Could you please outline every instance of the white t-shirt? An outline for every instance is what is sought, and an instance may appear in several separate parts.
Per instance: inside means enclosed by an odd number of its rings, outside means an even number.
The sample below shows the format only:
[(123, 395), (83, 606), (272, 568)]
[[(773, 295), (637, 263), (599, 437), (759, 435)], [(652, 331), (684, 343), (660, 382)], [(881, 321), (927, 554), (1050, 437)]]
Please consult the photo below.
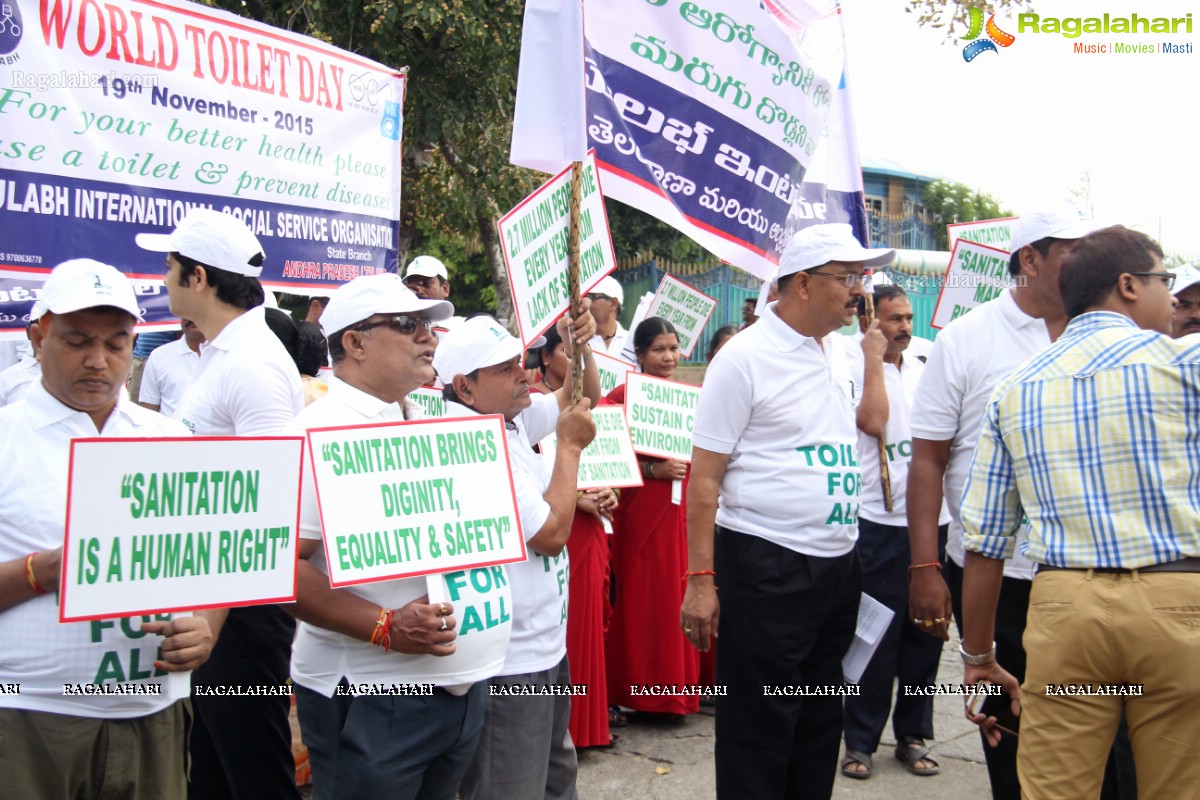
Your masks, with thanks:
[(193, 381), (200, 365), (200, 355), (189, 348), (184, 337), (156, 348), (146, 360), (139, 392), (139, 402), (159, 406), (159, 412), (165, 416), (173, 418), (176, 407), (183, 394)]
[[(912, 416), (912, 436), (931, 440), (952, 440), (951, 453), (944, 479), (945, 500), (952, 516), (946, 553), (957, 563), (963, 565), (962, 528), (957, 519), (963, 490), (973, 457), (986, 404), (995, 386), (1017, 367), (1050, 344), (1050, 338), (1043, 320), (1028, 316), (1018, 307), (1010, 290), (950, 323), (939, 333), (919, 385)], [(1020, 554), (1019, 550), (1005, 563), (1004, 576), (1032, 580), (1035, 566)], [(1018, 536), (1019, 543), (1028, 538), (1026, 528)]]
[[(459, 625), (456, 652), (451, 656), (415, 655), (384, 651), (381, 647), (300, 621), (292, 651), (291, 674), (295, 683), (330, 697), (343, 677), (351, 683), (428, 683), (458, 689), (497, 674), (503, 665), (512, 625), (513, 599), (504, 565), (441, 575)], [(407, 400), (403, 410), (397, 403), (387, 403), (333, 377), (327, 394), (307, 407), (285, 430), (298, 435), (311, 428), (393, 422), (425, 416), (419, 405)], [(343, 589), (382, 607), (399, 609), (426, 593), (427, 578), (419, 577), (361, 584)], [(323, 536), (310, 460), (305, 459), (301, 501), (300, 538), (317, 540)], [(325, 550), (321, 546), (309, 560), (322, 573), (329, 574)]]
[[(884, 505), (879, 454), (879, 438), (858, 431), (858, 449), (863, 478), (860, 516), (879, 524), (907, 527), (906, 508), (906, 491), (908, 471), (912, 453), (911, 432), (911, 412), (924, 364), (906, 352), (902, 356), (899, 367), (884, 361), (883, 370), (889, 408), (888, 420), (883, 438), (888, 464), (893, 511), (889, 513)], [(850, 344), (846, 349), (850, 360), (856, 396), (861, 398), (864, 384), (864, 359), (860, 345)], [(938, 523), (946, 525), (951, 519), (944, 501)]]
[[(566, 655), (566, 632), (569, 568), (566, 548), (556, 557), (549, 557), (527, 548), (527, 561), (508, 565), (513, 597), (512, 634), (501, 676), (518, 675), (546, 670), (558, 664)], [(543, 497), (550, 483), (552, 463), (533, 451), (531, 443), (540, 441), (555, 430), (559, 413), (557, 396), (532, 394), (532, 405), (514, 419), (514, 426), (506, 426), (508, 450), (522, 529), (527, 542), (542, 528), (552, 510)], [(447, 417), (473, 416), (476, 412), (457, 403), (447, 402)]]
[(24, 396), (35, 381), (40, 383), (41, 373), (41, 364), (31, 355), (23, 355), (18, 362), (0, 372), (0, 406), (9, 405)]
[(199, 368), (192, 384), (180, 400), (174, 416), (197, 435), (229, 435), (246, 436), (275, 435), (304, 408), (298, 369), (278, 339), (266, 325), (262, 306), (247, 311), (228, 324), (215, 339), (202, 345)]
[(721, 484), (716, 522), (724, 527), (760, 537), (797, 552), (820, 557), (834, 557), (850, 552), (856, 540), (861, 474), (858, 461), (853, 386), (841, 335), (833, 332), (821, 342), (798, 333), (779, 318), (772, 303), (756, 323), (729, 340), (709, 366), (700, 397), (693, 433), (693, 446), (731, 456)]
[[(153, 714), (173, 704), (164, 682), (153, 666), (162, 637), (140, 631), (140, 623), (151, 617), (116, 618), (98, 621), (58, 623), (57, 595), (50, 592), (0, 612), (0, 684), (20, 684), (20, 693), (0, 693), (0, 707), (56, 713), (81, 717), (126, 719)], [(23, 399), (0, 410), (0, 496), (0, 563), (24, 558), (29, 554), (63, 546), (70, 439), (81, 437), (150, 437), (190, 435), (182, 425), (130, 402), (122, 393), (99, 434), (89, 414), (71, 409), (52, 396), (36, 381)], [(119, 683), (159, 684), (162, 695), (64, 696), (64, 684), (114, 684)]]
[(603, 353), (615, 357), (620, 357), (624, 345), (629, 332), (618, 321), (616, 324), (616, 331), (612, 340), (606, 345), (603, 337), (600, 333), (595, 334), (589, 342), (590, 347), (593, 351)]

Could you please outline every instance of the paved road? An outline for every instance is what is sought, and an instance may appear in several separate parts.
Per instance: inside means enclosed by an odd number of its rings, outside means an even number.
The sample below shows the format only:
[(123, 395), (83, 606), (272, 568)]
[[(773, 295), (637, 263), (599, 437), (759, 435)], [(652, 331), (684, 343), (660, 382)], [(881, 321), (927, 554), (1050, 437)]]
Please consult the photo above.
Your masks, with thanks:
[[(616, 731), (621, 736), (612, 748), (583, 750), (580, 755), (579, 791), (581, 800), (690, 800), (714, 796), (713, 763), (713, 719), (711, 707), (702, 707), (701, 712), (677, 724), (635, 723)], [(977, 728), (963, 718), (961, 697), (943, 696), (935, 699), (935, 728), (938, 738), (931, 749), (943, 768), (939, 776), (921, 777), (911, 775), (891, 756), (895, 741), (888, 726), (875, 759), (875, 775), (866, 781), (837, 777), (834, 798), (890, 798), (914, 796), (936, 800), (977, 796), (986, 798), (990, 793)], [(945, 647), (938, 682), (957, 683), (963, 674), (955, 640)]]

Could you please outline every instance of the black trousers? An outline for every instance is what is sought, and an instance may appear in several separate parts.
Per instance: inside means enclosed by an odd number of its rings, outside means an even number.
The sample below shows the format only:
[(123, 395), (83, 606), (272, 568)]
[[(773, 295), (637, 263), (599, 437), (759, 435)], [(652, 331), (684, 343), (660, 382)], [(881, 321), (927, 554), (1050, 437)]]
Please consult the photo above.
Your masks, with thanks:
[(727, 688), (727, 696), (717, 697), (715, 758), (718, 798), (744, 800), (831, 797), (843, 724), (843, 699), (840, 695), (796, 696), (795, 687), (840, 687), (844, 684), (841, 662), (854, 636), (862, 583), (856, 551), (834, 558), (809, 557), (761, 539), (717, 526), (715, 544), (715, 568), (720, 589), (721, 618), (716, 660), (716, 681)]
[[(196, 719), (191, 738), (192, 765), (188, 793), (189, 800), (298, 800), (289, 718), (290, 696), (193, 696)], [(209, 660), (193, 674), (193, 685), (254, 686), (282, 685), (287, 682), (295, 619), (275, 606), (256, 606), (231, 609)]]
[[(845, 740), (847, 749), (872, 754), (876, 751), (892, 705), (893, 682), (896, 683), (895, 708), (892, 714), (892, 728), (897, 741), (906, 736), (933, 739), (933, 696), (907, 691), (908, 687), (926, 687), (936, 683), (943, 642), (918, 630), (908, 619), (908, 567), (911, 562), (907, 527), (884, 525), (860, 518), (858, 549), (863, 577), (863, 592), (893, 610), (894, 615), (877, 649), (859, 682), (860, 695), (847, 697), (845, 707)], [(944, 552), (947, 525), (938, 528), (940, 552)]]
[[(996, 657), (998, 662), (1020, 682), (1024, 683), (1026, 658), (1022, 640), (1026, 623), (1032, 582), (1005, 577), (1002, 583), (995, 624)], [(1136, 800), (1136, 776), (1127, 725), (1123, 714), (1105, 770), (1100, 800)], [(994, 799), (1000, 800), (1020, 800), (1020, 788), (1016, 763), (1018, 740), (1004, 734), (997, 748), (990, 747), (980, 734)], [(955, 621), (961, 637), (962, 625), (962, 595), (963, 569), (947, 557), (944, 562), (944, 573), (951, 592)]]

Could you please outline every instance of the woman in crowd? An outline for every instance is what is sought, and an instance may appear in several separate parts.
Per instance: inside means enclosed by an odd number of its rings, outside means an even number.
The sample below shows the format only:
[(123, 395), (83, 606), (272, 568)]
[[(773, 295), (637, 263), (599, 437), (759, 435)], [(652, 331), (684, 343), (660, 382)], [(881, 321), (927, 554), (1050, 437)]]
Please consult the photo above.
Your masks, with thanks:
[[(588, 685), (588, 695), (572, 697), (569, 731), (577, 748), (609, 745), (612, 741), (609, 728), (604, 635), (611, 611), (609, 603), (609, 537), (603, 526), (602, 517), (610, 520), (618, 498), (612, 489), (590, 489), (580, 493), (570, 536), (567, 545), (570, 568), (567, 631), (567, 649), (572, 683)], [(545, 334), (546, 342), (539, 352), (542, 377), (531, 389), (544, 393), (554, 392), (569, 379), (569, 358), (556, 328), (552, 326)]]
[[(609, 702), (649, 714), (677, 717), (698, 711), (698, 696), (670, 696), (635, 694), (630, 688), (645, 685), (696, 685), (699, 677), (699, 652), (687, 642), (679, 628), (679, 610), (685, 590), (684, 575), (687, 565), (686, 507), (672, 503), (672, 482), (683, 481), (682, 497), (686, 497), (687, 462), (639, 456), (644, 482), (643, 488), (625, 488), (614, 522), (612, 566), (615, 596), (607, 644), (609, 687)], [(640, 373), (670, 381), (680, 359), (678, 334), (672, 324), (660, 317), (649, 317), (634, 330), (634, 349)], [(608, 396), (614, 402), (624, 404), (625, 386), (620, 386)]]
[(717, 353), (731, 337), (738, 332), (738, 328), (733, 325), (727, 325), (718, 329), (714, 334), (711, 340), (707, 354), (707, 359), (710, 363)]

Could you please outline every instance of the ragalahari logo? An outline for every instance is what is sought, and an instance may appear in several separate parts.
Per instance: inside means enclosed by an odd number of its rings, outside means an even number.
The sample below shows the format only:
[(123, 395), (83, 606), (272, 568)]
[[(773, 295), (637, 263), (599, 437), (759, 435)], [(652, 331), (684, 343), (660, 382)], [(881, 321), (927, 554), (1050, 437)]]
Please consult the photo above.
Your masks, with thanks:
[[(996, 23), (994, 14), (989, 16), (985, 27), (983, 10), (976, 6), (970, 6), (968, 10), (968, 31), (966, 35), (960, 38), (969, 42), (963, 49), (963, 57), (966, 62), (970, 62), (983, 52), (998, 52), (997, 47), (1009, 47), (1015, 40), (1015, 36), (1000, 29)], [(986, 32), (988, 39), (978, 39), (981, 33)]]

